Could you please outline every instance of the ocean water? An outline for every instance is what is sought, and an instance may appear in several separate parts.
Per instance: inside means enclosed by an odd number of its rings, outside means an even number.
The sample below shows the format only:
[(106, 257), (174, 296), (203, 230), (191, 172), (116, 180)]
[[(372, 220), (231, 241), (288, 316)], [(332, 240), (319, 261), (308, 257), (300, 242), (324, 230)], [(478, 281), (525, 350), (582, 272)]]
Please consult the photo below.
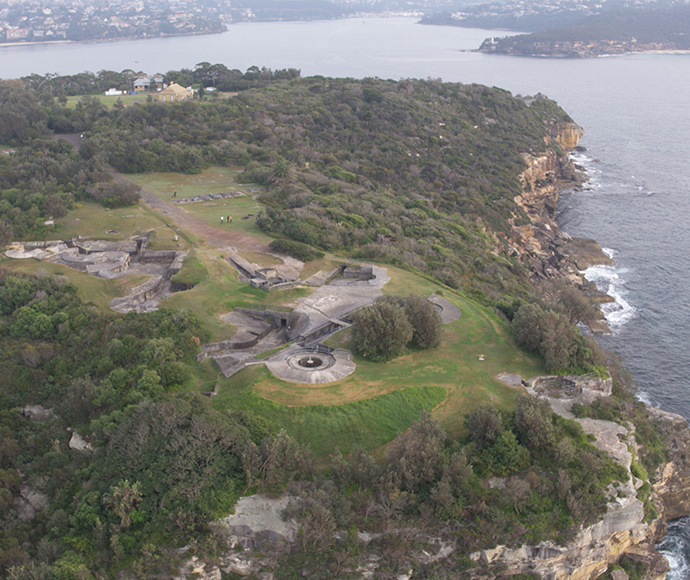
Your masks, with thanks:
[[(356, 19), (303, 23), (237, 24), (221, 35), (101, 43), (0, 47), (0, 77), (12, 78), (33, 73), (135, 69), (151, 73), (191, 66), (203, 61), (218, 62), (243, 70), (254, 64), (273, 68), (296, 67), (305, 75), (399, 78), (433, 78), (502, 87), (520, 95), (543, 93), (558, 101), (587, 132), (581, 143), (588, 150), (574, 157), (586, 171), (591, 179), (581, 191), (561, 195), (559, 223), (568, 234), (597, 239), (616, 262), (615, 267), (591, 267), (585, 275), (616, 299), (605, 311), (614, 334), (599, 339), (605, 346), (621, 353), (639, 386), (639, 398), (690, 419), (690, 166), (690, 55), (639, 54), (593, 59), (558, 59), (510, 57), (472, 53), (485, 37), (505, 34), (501, 32), (417, 25), (413, 19), (393, 18), (389, 19)], [(669, 534), (660, 547), (673, 567), (668, 580), (690, 579), (690, 521), (684, 519), (669, 525)]]

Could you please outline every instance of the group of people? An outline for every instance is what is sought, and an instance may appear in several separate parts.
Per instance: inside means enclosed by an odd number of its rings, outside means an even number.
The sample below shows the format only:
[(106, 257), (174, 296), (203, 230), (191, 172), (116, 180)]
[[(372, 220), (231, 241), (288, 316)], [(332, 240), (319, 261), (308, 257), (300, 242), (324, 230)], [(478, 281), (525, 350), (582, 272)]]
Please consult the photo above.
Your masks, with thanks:
[(222, 215), (220, 219), (221, 223), (224, 223), (226, 220), (227, 222), (228, 223), (232, 223), (232, 216), (228, 215), (227, 217), (223, 216)]

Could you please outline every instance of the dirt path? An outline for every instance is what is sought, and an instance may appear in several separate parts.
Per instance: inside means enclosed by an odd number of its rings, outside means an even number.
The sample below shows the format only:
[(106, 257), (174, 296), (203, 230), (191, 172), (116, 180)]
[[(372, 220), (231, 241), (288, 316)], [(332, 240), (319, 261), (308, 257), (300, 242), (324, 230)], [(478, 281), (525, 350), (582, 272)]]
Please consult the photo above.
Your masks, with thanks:
[[(257, 251), (263, 253), (268, 253), (268, 248), (251, 236), (236, 230), (216, 228), (189, 214), (180, 207), (160, 200), (156, 195), (142, 187), (140, 193), (142, 201), (152, 209), (166, 215), (177, 226), (196, 235), (211, 245), (218, 247), (224, 247), (231, 246), (236, 252), (249, 251)], [(52, 136), (55, 139), (68, 141), (77, 152), (81, 142), (81, 134), (61, 134)], [(113, 169), (110, 169), (111, 173), (115, 181), (122, 184), (132, 184), (134, 183)]]
[[(152, 209), (165, 215), (177, 226), (198, 236), (213, 246), (220, 247), (232, 246), (237, 252), (248, 251), (258, 251), (266, 254), (268, 249), (253, 237), (237, 230), (216, 228), (193, 216), (180, 207), (163, 201), (150, 191), (143, 188), (140, 191), (142, 201)], [(114, 170), (110, 170), (114, 180), (122, 184), (132, 184), (133, 182)]]

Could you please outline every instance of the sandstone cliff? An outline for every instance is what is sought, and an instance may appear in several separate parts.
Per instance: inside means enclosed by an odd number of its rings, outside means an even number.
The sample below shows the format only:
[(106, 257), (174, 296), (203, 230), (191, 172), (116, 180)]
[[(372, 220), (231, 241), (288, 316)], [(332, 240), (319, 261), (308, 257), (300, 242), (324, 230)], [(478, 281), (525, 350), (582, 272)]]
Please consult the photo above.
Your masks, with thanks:
[[(564, 278), (583, 290), (597, 302), (606, 302), (613, 299), (597, 290), (595, 286), (584, 279), (582, 271), (593, 265), (613, 265), (613, 261), (605, 254), (595, 240), (573, 237), (559, 231), (556, 216), (558, 208), (559, 193), (565, 189), (578, 188), (585, 179), (570, 159), (567, 152), (575, 148), (584, 131), (574, 123), (552, 123), (548, 126), (548, 135), (545, 139), (548, 148), (543, 154), (523, 154), (527, 167), (521, 175), (522, 194), (515, 197), (515, 201), (530, 221), (526, 224), (521, 223), (517, 214), (513, 220), (514, 226), (509, 241), (510, 251), (529, 267), (533, 281), (551, 278)], [(609, 331), (602, 317), (602, 323), (592, 329), (597, 332)]]
[[(515, 548), (501, 546), (472, 554), (472, 559), (480, 563), (498, 565), (513, 574), (524, 573), (538, 574), (545, 580), (594, 580), (624, 556), (643, 563), (648, 571), (645, 580), (664, 580), (669, 569), (667, 560), (653, 547), (666, 533), (666, 521), (690, 514), (690, 457), (688, 453), (690, 442), (690, 430), (685, 418), (648, 406), (648, 411), (656, 420), (670, 454), (670, 460), (658, 469), (650, 499), (659, 514), (652, 522), (646, 522), (643, 502), (636, 496), (643, 483), (632, 474), (629, 483), (609, 489), (609, 502), (606, 513), (600, 521), (581, 530), (573, 541), (566, 546), (559, 546), (547, 541), (537, 546), (523, 546)], [(638, 449), (632, 424), (624, 426), (614, 422), (591, 419), (577, 419), (586, 433), (596, 438), (594, 444), (630, 471), (633, 458)], [(586, 384), (573, 377), (579, 387), (573, 395), (554, 391), (552, 377), (538, 377), (529, 382), (528, 391), (549, 401), (554, 412), (568, 419), (575, 418), (571, 411), (574, 403), (590, 404), (596, 397), (605, 397), (611, 394), (611, 380)], [(477, 580), (487, 580), (491, 577), (480, 574), (473, 577)]]

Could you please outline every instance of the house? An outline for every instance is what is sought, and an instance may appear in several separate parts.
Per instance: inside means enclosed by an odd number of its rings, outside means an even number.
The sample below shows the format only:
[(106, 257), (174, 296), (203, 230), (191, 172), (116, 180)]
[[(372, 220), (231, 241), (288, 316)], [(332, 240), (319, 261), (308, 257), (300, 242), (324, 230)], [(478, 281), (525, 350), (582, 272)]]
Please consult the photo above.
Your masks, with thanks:
[(159, 92), (156, 96), (158, 101), (169, 102), (186, 100), (193, 97), (193, 92), (191, 89), (187, 89), (175, 83), (171, 83), (167, 88)]
[(165, 88), (164, 82), (164, 78), (161, 74), (157, 74), (152, 77), (152, 88), (158, 91), (160, 91), (164, 88)]
[(148, 91), (151, 87), (152, 82), (147, 76), (142, 78), (136, 79), (133, 83), (133, 90), (136, 92), (141, 92)]
[(9, 28), (9, 26), (6, 30), (6, 41), (13, 41), (28, 38), (31, 30), (27, 28)]

